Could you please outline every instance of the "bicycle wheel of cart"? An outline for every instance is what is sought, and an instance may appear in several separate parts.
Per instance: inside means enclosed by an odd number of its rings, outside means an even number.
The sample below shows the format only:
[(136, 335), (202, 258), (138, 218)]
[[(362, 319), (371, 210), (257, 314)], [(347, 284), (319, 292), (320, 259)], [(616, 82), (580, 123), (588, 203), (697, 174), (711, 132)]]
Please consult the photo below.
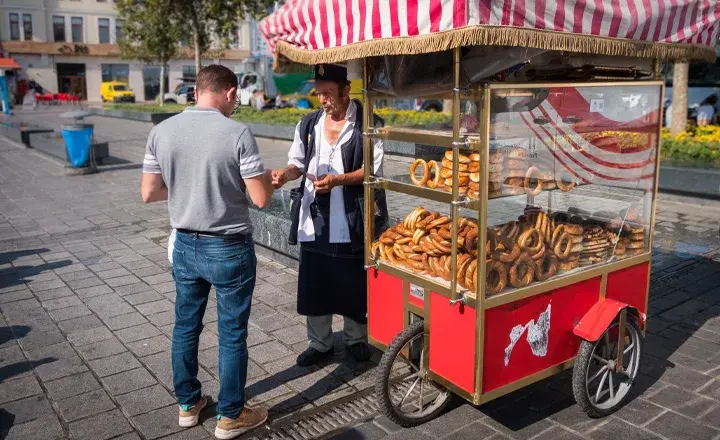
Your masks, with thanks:
[(450, 402), (450, 391), (444, 387), (434, 383), (426, 377), (426, 369), (422, 366), (428, 353), (425, 346), (424, 323), (420, 320), (408, 327), (394, 339), (383, 356), (377, 370), (376, 392), (382, 413), (394, 422), (403, 427), (410, 427), (422, 424), (434, 418), (442, 412)]
[(604, 417), (619, 409), (628, 397), (631, 386), (638, 373), (642, 348), (642, 339), (640, 330), (634, 320), (630, 318), (626, 322), (624, 347), (622, 358), (622, 370), (617, 373), (616, 368), (618, 356), (619, 324), (617, 319), (596, 342), (583, 341), (576, 359), (573, 372), (573, 392), (578, 405), (591, 417)]

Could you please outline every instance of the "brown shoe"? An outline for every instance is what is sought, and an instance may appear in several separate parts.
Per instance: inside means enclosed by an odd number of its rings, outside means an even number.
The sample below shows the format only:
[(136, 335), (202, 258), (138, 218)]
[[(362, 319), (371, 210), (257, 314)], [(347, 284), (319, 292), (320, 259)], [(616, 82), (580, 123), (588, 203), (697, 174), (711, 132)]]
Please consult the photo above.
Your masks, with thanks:
[(217, 439), (224, 440), (233, 439), (241, 435), (249, 430), (260, 426), (266, 422), (268, 417), (268, 411), (263, 408), (257, 408), (253, 409), (245, 407), (236, 419), (231, 419), (223, 416), (218, 421), (214, 434)]
[(207, 401), (203, 396), (194, 406), (190, 407), (187, 411), (183, 410), (183, 406), (179, 407), (179, 426), (185, 428), (192, 427), (198, 424), (199, 416), (204, 407), (207, 405)]

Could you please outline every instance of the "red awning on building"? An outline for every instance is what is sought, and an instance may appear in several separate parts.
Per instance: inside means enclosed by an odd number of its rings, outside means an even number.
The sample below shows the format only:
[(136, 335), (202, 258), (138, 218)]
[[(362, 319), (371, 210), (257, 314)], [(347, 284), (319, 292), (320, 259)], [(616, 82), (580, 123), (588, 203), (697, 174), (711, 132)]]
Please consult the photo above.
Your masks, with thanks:
[(0, 69), (9, 70), (19, 70), (23, 68), (13, 59), (11, 58), (0, 58)]

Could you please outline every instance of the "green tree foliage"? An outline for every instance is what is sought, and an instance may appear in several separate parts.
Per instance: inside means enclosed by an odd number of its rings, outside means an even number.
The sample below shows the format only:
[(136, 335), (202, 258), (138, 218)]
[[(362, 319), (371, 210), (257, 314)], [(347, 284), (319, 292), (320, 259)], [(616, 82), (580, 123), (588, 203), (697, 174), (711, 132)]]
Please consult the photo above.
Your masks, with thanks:
[(166, 69), (168, 62), (177, 56), (179, 43), (182, 33), (176, 14), (175, 0), (117, 0), (116, 5), (118, 12), (118, 18), (124, 20), (122, 28), (124, 36), (118, 40), (122, 57), (128, 59), (135, 59), (147, 64), (156, 64), (161, 66), (160, 94), (160, 102), (163, 102)]

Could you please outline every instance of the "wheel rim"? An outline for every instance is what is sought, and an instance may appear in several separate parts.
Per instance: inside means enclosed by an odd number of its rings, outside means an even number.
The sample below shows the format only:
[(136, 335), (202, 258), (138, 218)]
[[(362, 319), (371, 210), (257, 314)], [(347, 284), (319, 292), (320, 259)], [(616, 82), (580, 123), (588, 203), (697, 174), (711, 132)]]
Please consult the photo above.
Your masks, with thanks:
[(621, 372), (615, 372), (619, 335), (618, 323), (614, 323), (594, 345), (590, 361), (587, 368), (585, 377), (586, 391), (590, 404), (600, 410), (608, 410), (619, 404), (627, 395), (638, 372), (640, 357), (640, 336), (636, 327), (627, 323), (625, 333), (625, 344), (622, 359), (623, 368)]
[(425, 417), (440, 409), (451, 393), (445, 388), (437, 385), (427, 378), (427, 371), (423, 366), (427, 351), (424, 345), (424, 337), (422, 333), (410, 339), (401, 349), (393, 361), (388, 379), (389, 387), (389, 400), (394, 411), (398, 414), (409, 419), (417, 419)]

